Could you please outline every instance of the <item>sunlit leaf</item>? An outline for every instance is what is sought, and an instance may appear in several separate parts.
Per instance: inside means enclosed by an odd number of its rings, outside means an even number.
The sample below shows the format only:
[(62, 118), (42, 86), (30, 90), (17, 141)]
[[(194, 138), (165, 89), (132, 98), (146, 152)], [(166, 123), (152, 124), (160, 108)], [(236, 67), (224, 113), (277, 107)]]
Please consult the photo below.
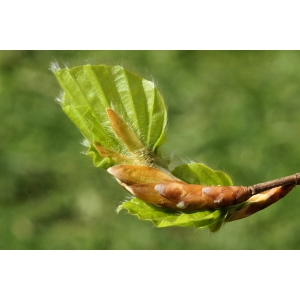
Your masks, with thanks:
[(167, 120), (166, 108), (162, 97), (156, 88), (153, 82), (144, 79), (126, 70), (120, 66), (111, 67), (102, 65), (86, 65), (72, 68), (56, 69), (52, 69), (64, 92), (61, 102), (63, 110), (79, 129), (88, 141), (90, 146), (87, 154), (93, 158), (94, 164), (98, 167), (107, 168), (115, 163), (111, 159), (102, 157), (93, 145), (96, 143), (106, 148), (125, 155), (129, 154), (125, 143), (117, 137), (111, 126), (107, 112), (107, 108), (113, 109), (116, 114), (121, 117), (134, 133), (145, 147), (157, 155), (159, 148), (165, 141), (164, 133)]
[(175, 167), (172, 173), (175, 176), (188, 183), (194, 184), (198, 184), (214, 186), (218, 185), (225, 186), (229, 186), (233, 185), (231, 178), (225, 173), (221, 171), (217, 170), (213, 170), (203, 164), (194, 162), (189, 164), (185, 164)]
[(122, 203), (118, 208), (118, 212), (123, 209), (126, 209), (130, 214), (135, 215), (140, 219), (150, 221), (158, 228), (174, 226), (184, 227), (193, 226), (197, 228), (201, 228), (210, 226), (214, 226), (214, 224), (219, 224), (224, 219), (225, 215), (225, 210), (206, 210), (190, 213), (185, 213), (177, 211), (171, 211), (146, 203), (138, 198), (134, 198), (129, 201)]

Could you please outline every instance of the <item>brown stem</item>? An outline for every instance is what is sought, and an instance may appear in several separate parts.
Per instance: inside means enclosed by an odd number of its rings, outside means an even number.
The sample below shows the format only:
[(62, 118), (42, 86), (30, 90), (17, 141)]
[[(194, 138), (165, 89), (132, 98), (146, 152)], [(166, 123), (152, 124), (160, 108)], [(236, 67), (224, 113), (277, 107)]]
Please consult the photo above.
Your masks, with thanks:
[(292, 184), (295, 185), (299, 185), (300, 183), (300, 173), (296, 173), (296, 174), (284, 177), (266, 182), (253, 185), (248, 187), (248, 188), (253, 196), (257, 194), (275, 187), (283, 186)]

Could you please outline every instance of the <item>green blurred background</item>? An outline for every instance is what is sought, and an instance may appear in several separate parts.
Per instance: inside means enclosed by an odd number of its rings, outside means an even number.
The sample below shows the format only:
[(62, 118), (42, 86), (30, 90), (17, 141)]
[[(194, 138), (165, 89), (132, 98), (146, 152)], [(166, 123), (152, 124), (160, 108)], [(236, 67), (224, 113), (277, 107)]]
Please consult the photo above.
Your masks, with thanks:
[(248, 218), (226, 224), (219, 232), (211, 234), (208, 229), (178, 228), (155, 229), (150, 222), (143, 222), (123, 211), (116, 215), (115, 211), (119, 203), (128, 195), (104, 170), (95, 168), (89, 158), (82, 154), (84, 148), (80, 143), (83, 137), (54, 100), (59, 96), (60, 88), (53, 75), (48, 69), (51, 61), (55, 60), (70, 67), (85, 64), (123, 65), (127, 69), (155, 82), (167, 103), (169, 115), (167, 142), (162, 149), (165, 156), (172, 155), (177, 163), (193, 160), (230, 173), (236, 185), (249, 185), (300, 172), (299, 164), (300, 102), (300, 51), (0, 51), (0, 249), (300, 249), (300, 188), (296, 188), (286, 197), (272, 206)]

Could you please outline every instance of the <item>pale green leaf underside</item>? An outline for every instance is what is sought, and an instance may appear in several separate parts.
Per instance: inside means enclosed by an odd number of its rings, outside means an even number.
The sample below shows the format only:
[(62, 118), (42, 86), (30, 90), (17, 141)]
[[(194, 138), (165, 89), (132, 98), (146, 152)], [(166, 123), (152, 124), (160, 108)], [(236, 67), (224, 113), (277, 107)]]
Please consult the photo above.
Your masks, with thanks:
[(124, 69), (120, 66), (111, 67), (102, 65), (86, 65), (67, 69), (55, 70), (54, 73), (64, 92), (62, 100), (62, 107), (64, 111), (86, 138), (91, 146), (87, 154), (93, 158), (95, 166), (106, 168), (114, 163), (109, 159), (101, 157), (92, 145), (97, 141), (101, 146), (126, 155), (127, 151), (125, 144), (117, 138), (112, 129), (106, 112), (106, 108), (112, 108), (132, 129), (136, 135), (144, 145), (154, 152), (158, 153), (158, 147), (162, 145), (165, 139), (164, 134), (167, 118), (165, 104), (163, 99), (153, 83), (142, 78)]
[(185, 164), (175, 167), (172, 172), (173, 175), (188, 183), (195, 184), (199, 184), (213, 186), (221, 185), (222, 186), (229, 186), (233, 185), (231, 178), (225, 173), (221, 171), (211, 169), (203, 164), (194, 162), (189, 164)]
[(174, 226), (183, 227), (194, 226), (197, 228), (201, 228), (211, 226), (212, 228), (218, 224), (224, 219), (225, 215), (225, 211), (221, 210), (208, 210), (200, 211), (192, 213), (186, 213), (175, 211), (170, 211), (148, 204), (138, 198), (134, 198), (129, 201), (124, 202), (118, 207), (118, 211), (125, 209), (131, 214), (136, 215), (139, 219), (144, 220), (151, 221), (156, 227), (160, 228)]

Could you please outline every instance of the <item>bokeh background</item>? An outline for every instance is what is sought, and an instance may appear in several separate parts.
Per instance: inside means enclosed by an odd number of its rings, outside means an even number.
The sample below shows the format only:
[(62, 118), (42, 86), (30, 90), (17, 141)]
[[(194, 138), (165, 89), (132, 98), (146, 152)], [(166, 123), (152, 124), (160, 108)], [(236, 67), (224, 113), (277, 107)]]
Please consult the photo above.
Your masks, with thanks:
[(55, 101), (61, 90), (49, 68), (50, 62), (55, 60), (70, 67), (85, 64), (121, 65), (156, 83), (168, 106), (169, 120), (166, 143), (162, 149), (165, 156), (171, 155), (175, 162), (194, 160), (224, 171), (231, 175), (236, 185), (250, 185), (299, 172), (300, 128), (300, 51), (0, 51), (0, 249), (300, 249), (300, 187), (295, 189), (281, 201), (248, 218), (226, 224), (219, 232), (211, 234), (208, 229), (176, 228), (157, 229), (149, 222), (141, 221), (123, 211), (118, 214), (114, 211), (128, 194), (104, 170), (95, 168), (89, 158), (81, 153), (84, 149), (80, 142), (84, 139)]

